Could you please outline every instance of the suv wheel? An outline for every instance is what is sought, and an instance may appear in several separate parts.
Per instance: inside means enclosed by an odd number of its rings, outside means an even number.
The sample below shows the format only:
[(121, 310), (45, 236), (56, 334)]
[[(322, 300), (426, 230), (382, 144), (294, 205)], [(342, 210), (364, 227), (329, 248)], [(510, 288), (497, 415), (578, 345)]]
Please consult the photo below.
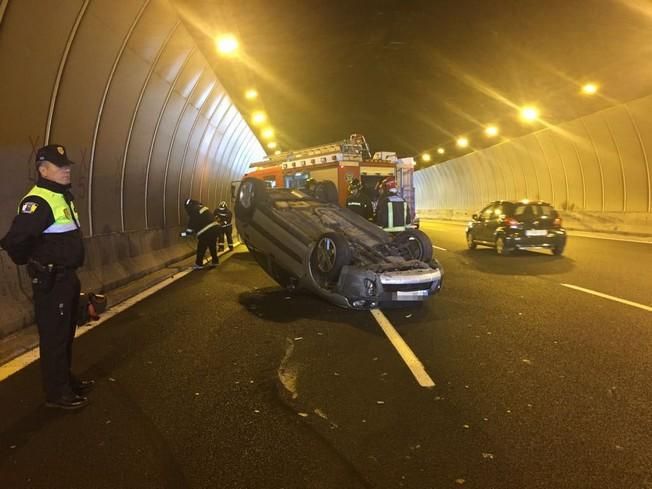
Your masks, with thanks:
[(499, 236), (500, 237), (496, 238), (495, 245), (497, 254), (501, 255), (502, 256), (507, 256), (510, 252), (510, 250), (505, 246), (505, 242), (503, 237)]
[(474, 240), (471, 232), (470, 231), (466, 233), (466, 238), (468, 249), (472, 250), (475, 249), (476, 249), (477, 245)]
[(552, 248), (552, 251), (553, 255), (557, 256), (561, 256), (563, 254), (564, 248), (565, 247), (562, 243), (562, 245), (557, 245)]
[(313, 275), (321, 279), (325, 282), (336, 281), (343, 266), (347, 265), (351, 262), (352, 256), (351, 249), (346, 239), (340, 234), (333, 232), (328, 232), (321, 235), (312, 252), (310, 259), (310, 264)]
[(422, 261), (427, 263), (431, 261), (433, 255), (431, 239), (422, 231), (415, 229), (406, 229), (395, 236), (393, 240), (394, 244), (403, 250), (404, 254), (407, 259), (413, 259)]

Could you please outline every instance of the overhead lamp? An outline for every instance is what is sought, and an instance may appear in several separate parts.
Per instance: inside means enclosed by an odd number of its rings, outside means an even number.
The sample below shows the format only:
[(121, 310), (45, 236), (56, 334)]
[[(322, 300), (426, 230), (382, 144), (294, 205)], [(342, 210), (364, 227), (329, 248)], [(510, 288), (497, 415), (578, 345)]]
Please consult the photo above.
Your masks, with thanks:
[(265, 113), (261, 111), (258, 111), (253, 113), (252, 117), (252, 121), (254, 125), (259, 125), (263, 123), (267, 120), (267, 117)]
[(598, 92), (598, 86), (594, 83), (587, 83), (582, 86), (582, 93), (586, 95), (592, 95)]
[(275, 149), (277, 147), (277, 143), (272, 141), (267, 144), (267, 147), (270, 149)]
[(465, 148), (468, 147), (469, 143), (469, 142), (468, 138), (464, 137), (461, 137), (456, 140), (456, 145), (461, 148)]
[(274, 130), (271, 128), (267, 128), (262, 131), (262, 137), (265, 139), (271, 139), (274, 135)]
[(245, 98), (249, 100), (253, 100), (257, 98), (258, 96), (258, 92), (254, 89), (250, 89), (245, 92)]
[(427, 153), (423, 153), (421, 156), (422, 161), (426, 162), (430, 162), (431, 160), (431, 156), (430, 154), (426, 152)]
[(520, 114), (521, 119), (526, 122), (533, 122), (538, 119), (540, 114), (539, 109), (533, 106), (526, 106), (521, 109)]
[(219, 53), (226, 56), (233, 56), (237, 52), (239, 45), (238, 41), (233, 35), (229, 34), (225, 34), (217, 38), (215, 41), (216, 48)]
[(490, 125), (486, 127), (484, 131), (486, 136), (489, 137), (494, 137), (498, 135), (499, 131), (498, 127), (494, 125)]
[(437, 150), (437, 153), (441, 155), (445, 154), (445, 149), (443, 147), (439, 147)]

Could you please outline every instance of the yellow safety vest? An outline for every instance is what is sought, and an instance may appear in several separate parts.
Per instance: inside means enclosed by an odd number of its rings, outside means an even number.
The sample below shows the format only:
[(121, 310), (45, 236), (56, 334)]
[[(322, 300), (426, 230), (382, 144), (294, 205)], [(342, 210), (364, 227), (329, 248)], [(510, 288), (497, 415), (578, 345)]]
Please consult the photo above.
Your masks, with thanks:
[[(31, 196), (37, 196), (45, 200), (50, 207), (54, 217), (54, 223), (42, 232), (46, 234), (57, 233), (63, 233), (79, 229), (79, 218), (74, 206), (74, 202), (67, 203), (63, 195), (59, 193), (37, 186), (34, 186), (23, 199), (21, 202)], [(18, 212), (22, 211), (19, 207)]]

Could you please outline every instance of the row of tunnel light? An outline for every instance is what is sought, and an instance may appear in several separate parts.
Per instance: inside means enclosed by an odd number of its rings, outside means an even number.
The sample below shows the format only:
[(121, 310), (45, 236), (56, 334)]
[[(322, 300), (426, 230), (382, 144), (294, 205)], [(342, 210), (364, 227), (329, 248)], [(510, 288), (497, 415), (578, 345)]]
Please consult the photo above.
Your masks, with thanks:
[[(278, 144), (275, 140), (275, 131), (268, 123), (268, 118), (266, 113), (262, 110), (253, 110), (251, 117), (251, 123), (260, 130), (260, 136), (266, 143), (266, 147), (278, 154), (282, 153), (278, 148)], [(236, 37), (231, 34), (226, 34), (215, 38), (215, 45), (218, 53), (223, 56), (228, 57), (236, 57), (239, 49), (239, 43)], [(258, 94), (257, 90), (250, 88), (245, 91), (244, 95), (247, 100), (253, 103), (258, 99)]]
[[(277, 154), (281, 153), (277, 143), (274, 139), (275, 135), (273, 128), (268, 125), (268, 119), (266, 113), (261, 110), (257, 110), (252, 113), (252, 117), (251, 121), (253, 125), (260, 128), (260, 134), (263, 140), (267, 141), (266, 146)], [(236, 55), (239, 47), (237, 39), (232, 35), (226, 35), (215, 39), (217, 51), (222, 55), (232, 57)], [(519, 115), (520, 120), (526, 123), (534, 123), (540, 118), (540, 110), (535, 106), (529, 105), (520, 108)], [(484, 129), (484, 135), (488, 138), (496, 138), (500, 133), (500, 128), (494, 124), (489, 124)], [(595, 95), (598, 91), (598, 85), (595, 83), (587, 83), (581, 87), (581, 93), (585, 95)], [(460, 136), (455, 141), (455, 146), (461, 149), (469, 148), (470, 143), (468, 136)], [(253, 102), (258, 99), (258, 92), (254, 89), (247, 89), (244, 95), (247, 100)], [(425, 163), (431, 162), (433, 157), (430, 151), (423, 151), (420, 156), (421, 161)], [(447, 152), (444, 147), (440, 146), (434, 149), (438, 155), (442, 156)]]
[[(529, 105), (522, 107), (519, 111), (519, 117), (522, 122), (530, 124), (536, 122), (540, 116), (540, 110), (535, 106)], [(489, 124), (484, 129), (483, 134), (488, 138), (496, 138), (500, 133), (500, 128), (494, 124)], [(599, 86), (595, 83), (585, 83), (581, 89), (581, 93), (585, 95), (593, 95), (597, 93)], [(469, 148), (470, 142), (468, 137), (464, 136), (460, 136), (455, 141), (455, 146), (461, 149)], [(431, 150), (420, 153), (420, 160), (425, 163), (431, 162), (433, 158)], [(446, 155), (446, 149), (442, 145), (433, 150), (439, 155)]]

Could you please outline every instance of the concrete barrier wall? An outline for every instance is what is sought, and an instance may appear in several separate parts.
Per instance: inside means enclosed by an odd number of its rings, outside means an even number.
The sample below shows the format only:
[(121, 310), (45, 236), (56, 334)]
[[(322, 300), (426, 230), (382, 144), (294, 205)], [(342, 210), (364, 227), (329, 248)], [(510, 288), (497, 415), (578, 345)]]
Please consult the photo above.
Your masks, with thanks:
[[(178, 229), (187, 220), (181, 203), (188, 197), (199, 199), (213, 209), (220, 200), (230, 200), (230, 182), (242, 176), (249, 162), (263, 159), (264, 151), (182, 23), (175, 9), (166, 0), (13, 0), (6, 3), (0, 23), (0, 166), (5, 176), (0, 182), (0, 235), (8, 229), (19, 201), (32, 185), (36, 175), (34, 160), (36, 148), (48, 143), (65, 144), (70, 158), (78, 163), (73, 170), (73, 188), (88, 249), (88, 261), (81, 273), (86, 290), (108, 290), (190, 254), (189, 246), (178, 238)], [(22, 270), (17, 269), (4, 254), (0, 254), (0, 309), (0, 337), (32, 321), (29, 284)]]
[(648, 155), (652, 155), (652, 95), (644, 98), (610, 108), (579, 119), (540, 131), (418, 171), (415, 176), (417, 213), (424, 216), (467, 217), (494, 200), (530, 198), (548, 201), (558, 208), (574, 227), (591, 230), (652, 234), (652, 190), (651, 169)]

